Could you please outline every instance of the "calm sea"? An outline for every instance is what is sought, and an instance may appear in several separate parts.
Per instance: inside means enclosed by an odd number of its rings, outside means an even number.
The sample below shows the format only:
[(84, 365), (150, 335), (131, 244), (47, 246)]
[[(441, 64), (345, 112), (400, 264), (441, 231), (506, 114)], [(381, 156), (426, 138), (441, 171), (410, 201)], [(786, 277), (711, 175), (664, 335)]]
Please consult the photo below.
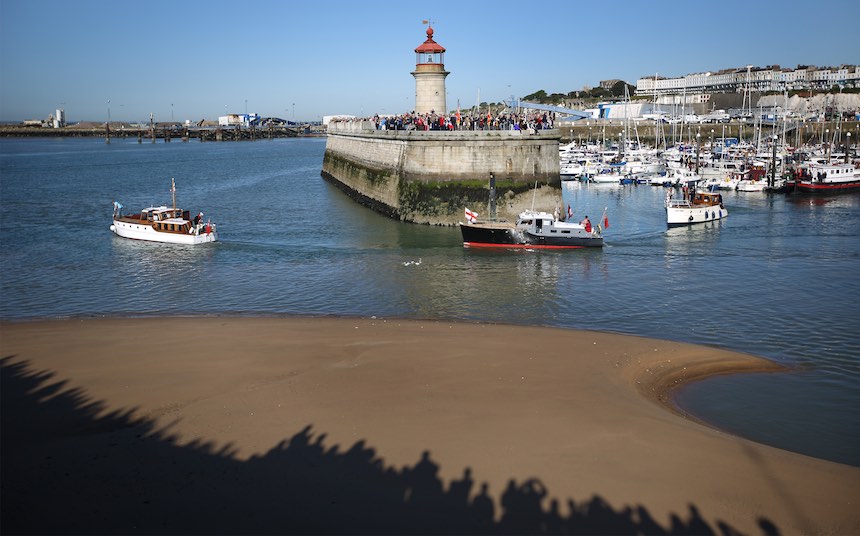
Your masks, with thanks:
[[(595, 222), (607, 207), (610, 225), (603, 250), (558, 252), (468, 250), (462, 247), (458, 229), (397, 223), (358, 205), (320, 177), (325, 139), (287, 139), (240, 142), (139, 143), (135, 140), (62, 139), (0, 139), (0, 291), (0, 318), (7, 320), (85, 316), (166, 315), (344, 315), (451, 319), (592, 329), (712, 345), (761, 355), (794, 367), (791, 373), (713, 378), (685, 389), (679, 399), (683, 407), (725, 430), (783, 448), (860, 466), (860, 194), (820, 197), (726, 192), (730, 217), (719, 223), (667, 230), (662, 205), (665, 190), (659, 187), (564, 184), (563, 195), (579, 219), (586, 214)], [(219, 226), (220, 243), (189, 247), (136, 242), (115, 237), (108, 229), (114, 199), (131, 211), (150, 204), (170, 204), (170, 178), (176, 178), (179, 205), (193, 211), (201, 210)], [(573, 349), (558, 348), (560, 361)]]

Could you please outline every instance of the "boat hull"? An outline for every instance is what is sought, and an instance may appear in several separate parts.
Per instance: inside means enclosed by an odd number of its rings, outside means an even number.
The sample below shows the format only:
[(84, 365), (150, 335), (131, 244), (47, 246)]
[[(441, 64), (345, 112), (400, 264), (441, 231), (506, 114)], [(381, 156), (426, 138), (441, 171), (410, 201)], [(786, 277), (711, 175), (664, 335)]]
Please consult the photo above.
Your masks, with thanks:
[(130, 239), (166, 243), (193, 245), (218, 241), (218, 236), (216, 231), (207, 232), (202, 231), (197, 234), (183, 233), (161, 232), (156, 230), (149, 224), (123, 222), (115, 219), (109, 229), (118, 236)]
[(590, 177), (589, 182), (597, 184), (620, 184), (623, 177), (622, 175), (614, 174), (598, 174)]
[(736, 190), (742, 192), (762, 192), (766, 190), (767, 186), (767, 181), (745, 181), (741, 180), (737, 185)]
[(799, 192), (810, 193), (821, 193), (828, 194), (833, 193), (856, 192), (860, 191), (860, 180), (847, 182), (831, 182), (799, 181), (795, 182), (795, 190)]
[(468, 246), (498, 246), (524, 244), (525, 242), (522, 232), (515, 229), (513, 225), (480, 223), (470, 224), (461, 223), (460, 226), (464, 244)]
[(469, 247), (491, 247), (541, 249), (574, 249), (603, 246), (603, 238), (598, 236), (580, 236), (572, 233), (567, 235), (555, 234), (549, 235), (520, 230), (511, 225), (482, 223), (478, 224), (468, 224), (460, 223), (464, 246)]
[(526, 231), (524, 234), (528, 243), (527, 247), (551, 249), (573, 249), (593, 247), (603, 247), (603, 237), (558, 236), (554, 235), (551, 236), (536, 234)]
[(670, 227), (696, 224), (719, 220), (728, 216), (728, 210), (719, 206), (694, 207), (667, 207), (667, 223)]

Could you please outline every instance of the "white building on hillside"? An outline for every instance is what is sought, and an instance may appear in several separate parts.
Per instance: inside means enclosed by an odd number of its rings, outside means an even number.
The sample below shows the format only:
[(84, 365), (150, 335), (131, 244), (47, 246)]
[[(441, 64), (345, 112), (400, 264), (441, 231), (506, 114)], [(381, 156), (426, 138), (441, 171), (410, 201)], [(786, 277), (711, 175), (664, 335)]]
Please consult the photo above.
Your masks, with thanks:
[(803, 89), (826, 90), (836, 86), (851, 88), (860, 87), (860, 65), (846, 65), (832, 67), (799, 66), (795, 69), (784, 69), (775, 65), (762, 68), (750, 66), (713, 72), (695, 73), (675, 78), (667, 78), (656, 75), (641, 78), (637, 81), (635, 95), (640, 96), (679, 95), (686, 94), (724, 92), (782, 92), (786, 90), (799, 90)]

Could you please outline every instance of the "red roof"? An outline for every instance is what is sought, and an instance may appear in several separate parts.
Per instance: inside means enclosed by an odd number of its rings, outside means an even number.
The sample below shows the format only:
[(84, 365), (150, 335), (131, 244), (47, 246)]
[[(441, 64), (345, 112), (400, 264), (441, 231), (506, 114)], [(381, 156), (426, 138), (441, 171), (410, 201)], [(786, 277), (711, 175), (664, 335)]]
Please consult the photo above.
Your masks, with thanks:
[(417, 48), (415, 50), (416, 53), (444, 53), (446, 49), (434, 41), (432, 37), (434, 32), (432, 27), (428, 27), (426, 31), (427, 36), (427, 40), (423, 43)]

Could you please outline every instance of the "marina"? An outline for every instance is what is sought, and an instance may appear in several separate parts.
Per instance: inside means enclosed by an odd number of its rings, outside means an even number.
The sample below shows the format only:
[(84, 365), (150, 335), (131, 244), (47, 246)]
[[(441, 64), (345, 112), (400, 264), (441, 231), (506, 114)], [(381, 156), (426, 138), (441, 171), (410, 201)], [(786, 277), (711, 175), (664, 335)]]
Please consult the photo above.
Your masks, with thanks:
[[(574, 211), (572, 221), (601, 214), (607, 206), (612, 226), (603, 232), (604, 246), (570, 253), (464, 248), (459, 228), (403, 224), (359, 205), (319, 176), (324, 139), (275, 139), (246, 144), (138, 144), (132, 138), (107, 145), (101, 139), (0, 139), (0, 161), (6, 210), (0, 213), (0, 241), (4, 262), (0, 319), (12, 321), (46, 318), (147, 316), (151, 302), (159, 302), (158, 315), (316, 316), (434, 318), (486, 323), (535, 324), (638, 335), (721, 347), (759, 355), (790, 366), (793, 373), (714, 378), (691, 386), (680, 394), (681, 407), (723, 429), (758, 441), (828, 459), (860, 466), (856, 423), (860, 421), (860, 340), (852, 326), (857, 317), (860, 198), (856, 193), (823, 195), (723, 192), (731, 218), (667, 230), (663, 205), (667, 189), (635, 184), (599, 185), (565, 180), (557, 196)], [(122, 239), (109, 232), (112, 199), (130, 206), (149, 206), (163, 198), (166, 177), (181, 177), (181, 193), (219, 223), (219, 242), (201, 248)], [(44, 222), (56, 217), (73, 218), (79, 209), (95, 215), (90, 226), (59, 226), (45, 234)], [(719, 300), (704, 303), (698, 290), (705, 285)], [(318, 225), (328, 215), (346, 225)]]

